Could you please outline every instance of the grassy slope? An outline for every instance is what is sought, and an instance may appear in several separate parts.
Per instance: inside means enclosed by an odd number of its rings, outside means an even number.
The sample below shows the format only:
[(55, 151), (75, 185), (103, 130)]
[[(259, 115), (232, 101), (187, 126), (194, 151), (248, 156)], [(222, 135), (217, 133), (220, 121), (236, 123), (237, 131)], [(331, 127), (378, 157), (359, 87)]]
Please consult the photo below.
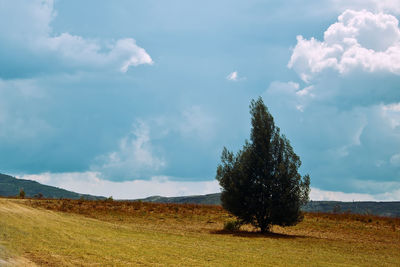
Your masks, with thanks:
[(333, 266), (342, 265), (397, 265), (400, 261), (400, 219), (385, 219), (373, 217), (308, 214), (299, 226), (283, 229), (275, 226), (273, 235), (262, 236), (249, 230), (235, 234), (221, 232), (223, 223), (231, 218), (220, 207), (208, 206), (95, 201), (43, 200), (16, 200), (0, 199), (0, 244), (7, 250), (0, 253), (3, 260), (12, 258), (41, 265), (65, 265), (69, 266), (86, 265), (114, 265), (118, 266), (159, 264), (174, 266), (179, 264), (203, 266), (244, 265), (248, 266), (271, 265)]

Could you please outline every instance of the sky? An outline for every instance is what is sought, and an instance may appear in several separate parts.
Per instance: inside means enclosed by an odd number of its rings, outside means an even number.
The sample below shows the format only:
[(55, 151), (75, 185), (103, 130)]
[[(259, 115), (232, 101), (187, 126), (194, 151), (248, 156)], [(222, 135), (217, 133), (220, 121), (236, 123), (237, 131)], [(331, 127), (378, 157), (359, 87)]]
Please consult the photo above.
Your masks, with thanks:
[(302, 161), (300, 172), (311, 176), (311, 199), (352, 201), (371, 200), (400, 200), (400, 0), (324, 0), (318, 1), (296, 0), (285, 1), (251, 0), (246, 1), (120, 0), (110, 1), (88, 0), (0, 0), (0, 172), (78, 192), (124, 199), (142, 198), (153, 195), (174, 196), (213, 193), (221, 191), (215, 177), (223, 146), (238, 152), (250, 134), (249, 101), (261, 96), (282, 132), (286, 135)]

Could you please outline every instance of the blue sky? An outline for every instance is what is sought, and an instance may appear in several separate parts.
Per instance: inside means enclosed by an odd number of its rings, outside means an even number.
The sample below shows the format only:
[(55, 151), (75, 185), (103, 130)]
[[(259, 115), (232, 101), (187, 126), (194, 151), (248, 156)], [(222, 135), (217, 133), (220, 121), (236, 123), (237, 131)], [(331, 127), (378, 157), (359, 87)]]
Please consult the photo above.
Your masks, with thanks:
[(249, 136), (250, 122), (248, 107), (251, 99), (261, 96), (284, 134), (288, 137), (303, 163), (301, 172), (311, 174), (312, 199), (358, 200), (400, 200), (400, 55), (400, 0), (260, 1), (178, 1), (152, 0), (148, 1), (0, 0), (0, 172), (34, 180), (79, 192), (126, 198), (144, 197), (156, 194), (170, 196), (219, 192), (219, 187), (214, 178), (222, 147), (237, 151)]

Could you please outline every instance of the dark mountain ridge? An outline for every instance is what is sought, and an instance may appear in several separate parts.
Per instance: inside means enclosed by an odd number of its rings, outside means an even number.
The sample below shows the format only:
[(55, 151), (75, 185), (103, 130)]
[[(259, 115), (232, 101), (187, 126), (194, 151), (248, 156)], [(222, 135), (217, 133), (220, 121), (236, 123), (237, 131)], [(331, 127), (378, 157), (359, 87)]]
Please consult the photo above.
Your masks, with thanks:
[[(310, 201), (307, 205), (303, 207), (303, 211), (312, 212), (328, 212), (341, 213), (348, 212), (358, 214), (367, 214), (391, 217), (400, 217), (400, 201), (392, 202), (356, 201), (352, 202), (330, 201)], [(146, 202), (169, 203), (177, 203), (206, 204), (221, 205), (220, 197), (220, 193), (193, 196), (173, 197), (152, 196), (141, 200)]]
[(37, 197), (41, 194), (42, 198), (59, 198), (78, 199), (82, 198), (90, 200), (105, 199), (105, 197), (88, 195), (89, 194), (81, 194), (70, 191), (56, 187), (44, 185), (32, 180), (17, 179), (17, 178), (4, 174), (0, 174), (0, 196), (7, 197), (11, 197), (18, 196), (21, 189), (23, 189), (26, 197), (31, 197), (29, 198)]

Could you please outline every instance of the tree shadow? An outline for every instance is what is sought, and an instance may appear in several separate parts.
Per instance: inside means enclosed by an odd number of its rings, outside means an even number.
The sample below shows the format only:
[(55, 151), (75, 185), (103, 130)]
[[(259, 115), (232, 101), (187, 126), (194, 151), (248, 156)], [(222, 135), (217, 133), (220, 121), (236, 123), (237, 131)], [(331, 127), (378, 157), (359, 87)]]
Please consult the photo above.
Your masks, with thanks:
[(216, 230), (210, 231), (211, 234), (224, 235), (228, 235), (240, 237), (257, 238), (261, 238), (282, 239), (289, 239), (306, 238), (306, 236), (300, 235), (291, 235), (279, 233), (269, 232), (264, 233), (253, 231), (240, 230), (238, 231), (217, 230)]

